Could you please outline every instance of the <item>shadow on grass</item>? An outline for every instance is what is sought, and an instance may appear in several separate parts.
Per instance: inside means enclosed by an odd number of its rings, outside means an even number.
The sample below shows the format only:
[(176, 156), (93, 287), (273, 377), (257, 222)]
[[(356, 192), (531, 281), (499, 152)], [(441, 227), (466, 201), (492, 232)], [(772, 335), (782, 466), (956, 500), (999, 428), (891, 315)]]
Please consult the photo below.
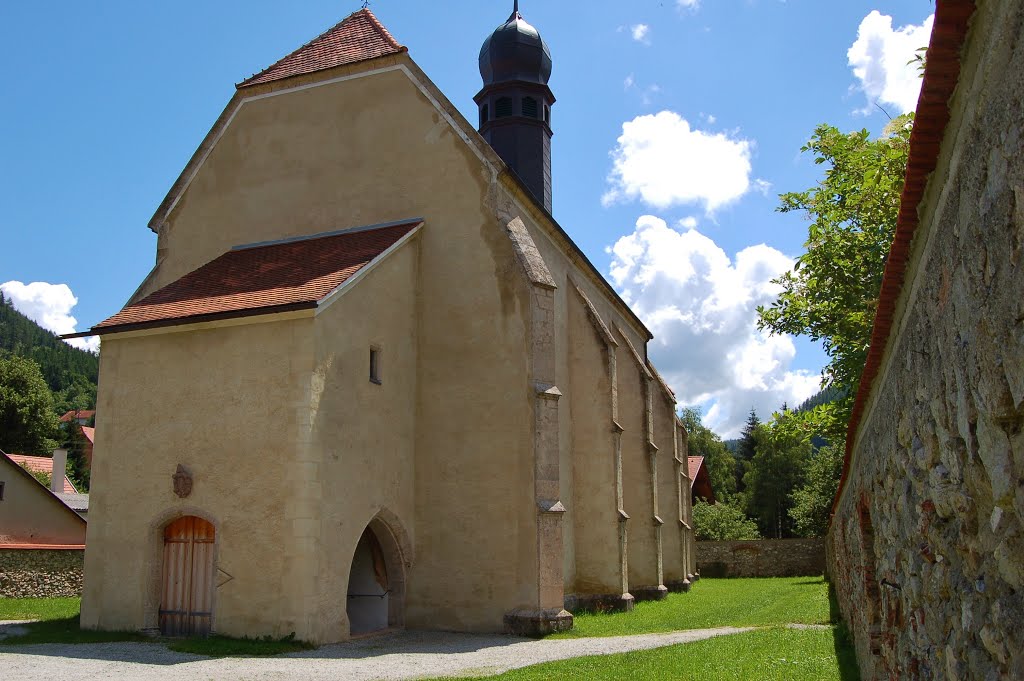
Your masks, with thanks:
[(33, 622), (17, 625), (18, 629), (24, 632), (0, 640), (0, 646), (11, 646), (55, 643), (68, 644), (137, 641), (150, 641), (153, 640), (138, 632), (82, 630), (79, 626), (79, 616), (75, 615), (71, 617)]
[(831, 582), (828, 589), (830, 612), (830, 619), (833, 624), (833, 633), (834, 647), (839, 666), (842, 681), (860, 681), (860, 674), (853, 639), (848, 630), (840, 612), (834, 586)]
[(187, 653), (209, 657), (265, 657), (316, 649), (315, 645), (295, 639), (294, 634), (278, 639), (267, 636), (260, 638), (236, 638), (214, 635), (203, 638), (189, 638), (166, 641), (168, 649), (176, 652)]

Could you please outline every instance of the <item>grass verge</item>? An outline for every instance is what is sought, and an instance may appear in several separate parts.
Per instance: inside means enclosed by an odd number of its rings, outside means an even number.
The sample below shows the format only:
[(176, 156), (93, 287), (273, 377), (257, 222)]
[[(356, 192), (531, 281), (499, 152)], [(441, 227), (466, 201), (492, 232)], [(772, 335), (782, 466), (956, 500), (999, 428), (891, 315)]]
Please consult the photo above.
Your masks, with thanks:
[(122, 632), (82, 630), (79, 626), (80, 598), (0, 598), (0, 620), (40, 620), (19, 626), (27, 633), (0, 640), (0, 646), (11, 646), (53, 643), (74, 644), (131, 641), (159, 642), (166, 644), (169, 649), (179, 652), (190, 653), (212, 657), (247, 657), (270, 656), (310, 649), (314, 647), (291, 636), (280, 639), (265, 637), (261, 639), (238, 639), (221, 636), (213, 636), (206, 638), (171, 639), (156, 639), (137, 632)]
[(112, 642), (119, 641), (152, 641), (152, 639), (137, 632), (104, 631), (84, 630), (79, 628), (79, 616), (76, 611), (75, 616), (57, 619), (50, 619), (21, 625), (27, 632), (23, 634), (0, 639), (0, 646), (25, 645), (51, 643), (71, 644)]
[(858, 678), (855, 665), (851, 670), (836, 654), (834, 629), (799, 630), (774, 627), (746, 633), (720, 636), (696, 642), (649, 650), (619, 654), (578, 658), (526, 667), (488, 678), (503, 681), (546, 681), (550, 679), (576, 679), (590, 681), (624, 680), (637, 681), (671, 679), (681, 681), (823, 681), (852, 681)]
[(261, 639), (249, 638), (233, 638), (222, 636), (212, 636), (205, 638), (192, 638), (168, 641), (167, 646), (171, 651), (196, 654), (211, 657), (262, 657), (313, 649), (314, 645), (297, 640), (292, 635), (279, 639), (273, 639), (268, 636)]
[(43, 620), (62, 619), (78, 615), (80, 608), (80, 598), (0, 598), (0, 620)]
[(625, 635), (729, 626), (770, 626), (794, 623), (809, 624), (827, 624), (831, 621), (827, 582), (821, 577), (765, 578), (703, 579), (694, 584), (690, 592), (685, 594), (670, 594), (665, 601), (638, 603), (632, 613), (588, 614), (576, 615), (573, 630), (554, 636), (560, 638)]

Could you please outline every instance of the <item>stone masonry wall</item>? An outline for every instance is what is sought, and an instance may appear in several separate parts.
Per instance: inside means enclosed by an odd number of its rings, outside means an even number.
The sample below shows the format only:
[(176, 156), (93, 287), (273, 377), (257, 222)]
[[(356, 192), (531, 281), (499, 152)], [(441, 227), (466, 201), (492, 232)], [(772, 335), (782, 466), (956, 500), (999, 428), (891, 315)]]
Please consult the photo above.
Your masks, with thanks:
[(937, 169), (929, 181), (906, 280), (902, 317), (897, 316), (883, 365), (857, 436), (846, 487), (834, 517), (829, 539), (829, 568), (841, 610), (854, 636), (861, 670), (865, 679), (1024, 679), (1024, 266), (1024, 43), (1024, 2), (981, 0), (971, 22), (960, 79)]
[(42, 597), (81, 597), (84, 559), (84, 549), (58, 550), (28, 549), (0, 549), (0, 597), (11, 598)]
[(778, 577), (823, 575), (825, 567), (825, 557), (824, 538), (804, 539), (775, 539), (743, 541), (700, 541), (696, 543), (697, 566), (702, 577)]

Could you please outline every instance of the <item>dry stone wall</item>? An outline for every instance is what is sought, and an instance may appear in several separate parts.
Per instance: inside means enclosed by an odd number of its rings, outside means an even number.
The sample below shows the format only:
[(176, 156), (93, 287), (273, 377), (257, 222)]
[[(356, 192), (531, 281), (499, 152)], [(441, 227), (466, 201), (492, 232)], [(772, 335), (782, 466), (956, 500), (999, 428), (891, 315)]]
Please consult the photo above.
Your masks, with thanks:
[(1024, 267), (1024, 45), (1024, 2), (981, 1), (971, 24), (960, 80), (938, 167), (930, 180), (904, 288), (905, 308), (893, 329), (884, 363), (857, 437), (847, 484), (834, 518), (829, 539), (829, 573), (836, 587), (840, 608), (854, 635), (862, 674), (869, 679), (1024, 679)]
[(825, 568), (825, 556), (824, 539), (818, 538), (792, 539), (736, 541), (700, 541), (696, 543), (697, 564), (701, 577), (781, 577), (822, 575)]
[(0, 549), (0, 597), (9, 598), (50, 597), (81, 597), (84, 559), (84, 549), (56, 550), (32, 549)]

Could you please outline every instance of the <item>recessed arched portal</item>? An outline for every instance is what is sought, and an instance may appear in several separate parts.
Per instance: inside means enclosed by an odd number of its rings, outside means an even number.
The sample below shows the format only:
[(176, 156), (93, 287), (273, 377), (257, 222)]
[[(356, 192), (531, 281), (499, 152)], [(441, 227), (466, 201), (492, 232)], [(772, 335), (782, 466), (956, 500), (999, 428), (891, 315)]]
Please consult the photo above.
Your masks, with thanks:
[(405, 571), (406, 565), (402, 550), (391, 528), (378, 516), (372, 520), (363, 532), (357, 544), (353, 557), (349, 575), (347, 599), (347, 612), (351, 635), (357, 636), (404, 625)]

